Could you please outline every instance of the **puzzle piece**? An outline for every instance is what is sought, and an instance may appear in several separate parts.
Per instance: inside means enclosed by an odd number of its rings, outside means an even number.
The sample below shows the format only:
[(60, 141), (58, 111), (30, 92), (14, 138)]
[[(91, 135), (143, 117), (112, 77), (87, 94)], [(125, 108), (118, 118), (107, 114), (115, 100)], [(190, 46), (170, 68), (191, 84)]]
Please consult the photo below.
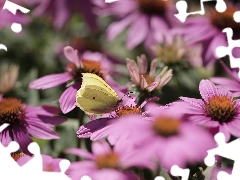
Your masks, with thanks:
[(80, 180), (92, 180), (89, 176), (85, 175), (83, 176), (82, 177)]
[(233, 15), (233, 17), (235, 21), (235, 22), (240, 23), (240, 11), (236, 11)]
[[(8, 10), (15, 15), (16, 15), (16, 11), (19, 10), (23, 13), (25, 13), (25, 14), (29, 12), (30, 12), (30, 10), (18, 5), (7, 0), (6, 1), (4, 5), (2, 10), (8, 9), (6, 10)], [(13, 30), (16, 34), (17, 33), (21, 32), (22, 28), (21, 24), (15, 23), (14, 22), (11, 26), (12, 32)]]
[(105, 3), (110, 3), (118, 1), (119, 0), (105, 0)]
[[(240, 58), (235, 58), (232, 54), (232, 52), (233, 48), (238, 47), (240, 48), (240, 39), (238, 40), (233, 40), (232, 38), (233, 34), (233, 30), (230, 28), (226, 28), (221, 32), (225, 32), (227, 36), (228, 45), (229, 45), (228, 47), (222, 46), (220, 46), (216, 48), (216, 55), (220, 58), (225, 57), (223, 56), (229, 55), (230, 65), (233, 68), (240, 68)], [(238, 75), (240, 79), (240, 70), (238, 74)]]
[[(30, 180), (34, 180), (32, 179), (40, 180), (44, 179), (45, 180), (51, 180), (55, 179), (62, 180), (71, 180), (65, 173), (68, 168), (70, 165), (70, 161), (66, 160), (62, 160), (59, 164), (61, 170), (60, 174), (59, 172), (43, 172), (42, 159), (42, 157), (40, 153), (40, 148), (37, 143), (33, 142), (29, 144), (28, 149), (34, 156), (32, 156), (34, 157), (22, 166), (19, 166), (17, 162), (11, 157), (11, 153), (15, 152), (19, 149), (19, 145), (16, 141), (11, 141), (7, 147), (4, 147), (0, 142), (0, 167), (1, 171), (0, 175), (0, 179), (9, 179)], [(6, 128), (10, 125), (6, 123), (1, 126), (0, 127), (0, 133)]]
[(240, 178), (240, 170), (239, 172), (240, 166), (240, 158), (239, 154), (240, 150), (240, 139), (237, 139), (231, 142), (227, 143), (225, 141), (225, 137), (223, 133), (219, 132), (220, 133), (216, 134), (214, 138), (218, 145), (218, 147), (207, 151), (208, 153), (207, 157), (204, 160), (204, 161), (207, 166), (211, 166), (215, 164), (215, 155), (217, 155), (230, 159), (234, 161), (232, 172), (233, 173), (229, 175), (228, 173), (221, 171), (219, 172), (217, 176), (218, 180), (236, 180)]
[(190, 174), (190, 170), (188, 169), (183, 169), (176, 165), (175, 165), (171, 167), (171, 174), (174, 176), (181, 176), (182, 178), (182, 180), (188, 180), (189, 174)]
[[(205, 14), (205, 10), (204, 7), (203, 2), (214, 1), (212, 0), (200, 0), (201, 8), (201, 10), (199, 11), (187, 13), (187, 8), (188, 6), (186, 1), (185, 0), (181, 0), (176, 3), (176, 9), (178, 10), (178, 14), (174, 14), (181, 22), (185, 22), (186, 19), (189, 15), (198, 14), (202, 15)], [(218, 12), (223, 12), (225, 11), (227, 7), (225, 2), (223, 1), (225, 0), (216, 0), (217, 2), (217, 3), (215, 7)]]
[(0, 44), (0, 51), (2, 49), (6, 51), (7, 51), (7, 47), (3, 44)]

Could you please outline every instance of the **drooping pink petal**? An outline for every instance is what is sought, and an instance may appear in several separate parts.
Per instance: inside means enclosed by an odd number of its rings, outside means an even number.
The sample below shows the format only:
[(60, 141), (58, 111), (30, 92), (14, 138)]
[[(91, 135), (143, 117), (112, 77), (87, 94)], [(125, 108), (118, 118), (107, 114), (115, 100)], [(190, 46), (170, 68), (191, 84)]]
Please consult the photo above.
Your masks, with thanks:
[(107, 33), (107, 40), (111, 41), (112, 40), (119, 34), (131, 23), (132, 23), (137, 16), (137, 14), (131, 14), (129, 15), (123, 19), (117, 22), (113, 22), (107, 29), (106, 31)]
[(102, 119), (93, 120), (81, 126), (77, 132), (76, 131), (77, 137), (82, 138), (87, 138), (91, 137), (92, 133), (107, 126), (111, 120), (110, 118), (100, 118)]
[(240, 83), (240, 78), (238, 76), (238, 71), (234, 71), (229, 69), (224, 63), (225, 62), (221, 61), (220, 62), (224, 69), (227, 74), (235, 80), (235, 81)]
[(14, 125), (13, 129), (12, 133), (13, 131), (14, 140), (19, 144), (20, 148), (20, 150), (24, 153), (28, 155), (32, 155), (31, 154), (28, 150), (28, 146), (32, 141), (32, 140), (27, 133), (25, 133), (23, 129), (21, 127), (15, 126)]
[(167, 37), (169, 33), (169, 28), (165, 21), (160, 17), (156, 16), (154, 16), (150, 18), (151, 33), (153, 33), (153, 36), (156, 41), (160, 43), (163, 42), (164, 38), (168, 38)]
[(69, 87), (64, 91), (59, 100), (60, 106), (61, 109), (64, 114), (68, 113), (69, 112), (75, 108), (76, 106), (76, 94), (80, 87), (81, 86), (80, 83), (77, 83)]
[(217, 91), (216, 87), (211, 81), (207, 80), (201, 80), (200, 84), (199, 85), (199, 90), (202, 97), (207, 103), (208, 101), (208, 99), (218, 94)]
[[(149, 31), (148, 21), (148, 17), (144, 15), (139, 15), (139, 16), (132, 24), (128, 32), (127, 37), (127, 41), (126, 45), (127, 49), (131, 50), (132, 49), (138, 45), (142, 42), (143, 42), (145, 38), (146, 38)], [(141, 29), (141, 31), (138, 30)]]
[(27, 122), (26, 129), (28, 133), (37, 138), (44, 139), (58, 139), (60, 138), (58, 134), (45, 124), (41, 122), (33, 121), (29, 119), (26, 119)]
[(33, 81), (29, 84), (29, 87), (33, 89), (45, 89), (57, 86), (62, 84), (65, 83), (72, 78), (72, 74), (71, 76), (69, 73), (61, 73), (57, 74), (54, 74), (45, 76), (40, 78)]
[(0, 134), (0, 141), (3, 146), (7, 147), (12, 140), (9, 133), (9, 127), (7, 127), (7, 128), (3, 130)]
[(226, 123), (224, 123), (220, 126), (219, 127), (219, 132), (222, 132), (224, 134), (225, 138), (225, 142), (228, 142), (230, 139), (231, 133), (230, 135), (229, 129)]
[(81, 1), (83, 0), (79, 1), (80, 5), (79, 3), (79, 10), (82, 14), (85, 19), (85, 20), (91, 29), (92, 30), (97, 30), (97, 28), (96, 15), (92, 12), (93, 8), (92, 9), (93, 5), (92, 1)]
[(92, 150), (93, 154), (98, 155), (104, 155), (110, 152), (111, 151), (111, 147), (109, 145), (105, 140), (101, 140), (101, 141), (96, 142), (92, 144)]
[(63, 0), (58, 1), (60, 0), (53, 2), (56, 9), (54, 21), (54, 24), (55, 28), (59, 29), (63, 27), (63, 26), (67, 21), (70, 17), (71, 16), (71, 12), (70, 7), (69, 8), (71, 2)]
[(87, 151), (81, 149), (75, 148), (71, 148), (67, 149), (64, 151), (65, 153), (74, 155), (85, 158), (91, 160), (95, 159), (94, 158), (93, 154), (92, 154)]
[(233, 121), (232, 121), (228, 123), (227, 123), (229, 130), (231, 133), (233, 135), (238, 138), (240, 137), (240, 127), (238, 126), (240, 123), (238, 122), (239, 123), (235, 123), (235, 122), (240, 120), (235, 120)]
[(66, 121), (67, 120), (61, 117), (53, 116), (54, 117), (48, 116), (38, 115), (39, 120), (40, 120), (46, 124), (50, 127), (52, 127), (60, 124)]
[(236, 80), (232, 80), (228, 78), (222, 77), (213, 77), (209, 79), (216, 84), (218, 84), (222, 86), (224, 86), (230, 90), (233, 91), (239, 91), (240, 89), (240, 83), (235, 81)]
[[(36, 114), (37, 111), (37, 114), (52, 116), (56, 114), (58, 114), (62, 111), (59, 109), (59, 107), (50, 106), (46, 105), (42, 105), (44, 106), (32, 107), (34, 109), (33, 113)], [(33, 112), (32, 111), (31, 109), (29, 113)]]
[(226, 42), (226, 38), (221, 32), (219, 33), (214, 35), (214, 37), (211, 41), (207, 49), (206, 54), (204, 54), (203, 59), (203, 65), (211, 65), (216, 61), (214, 60), (220, 58), (216, 55), (215, 51), (216, 53), (216, 48), (219, 46), (227, 46)]
[(80, 67), (80, 63), (78, 55), (78, 51), (73, 49), (72, 47), (68, 46), (64, 48), (64, 54), (69, 61), (73, 63), (78, 67)]

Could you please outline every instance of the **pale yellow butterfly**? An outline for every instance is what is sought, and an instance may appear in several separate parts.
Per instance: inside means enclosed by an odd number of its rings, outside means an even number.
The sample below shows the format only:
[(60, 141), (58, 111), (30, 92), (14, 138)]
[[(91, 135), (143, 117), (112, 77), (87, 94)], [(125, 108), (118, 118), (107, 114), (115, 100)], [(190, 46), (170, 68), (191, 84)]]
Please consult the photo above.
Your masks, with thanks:
[(81, 88), (77, 91), (76, 98), (76, 106), (83, 110), (86, 114), (91, 115), (95, 114), (96, 115), (100, 115), (105, 113), (109, 113), (113, 111), (121, 100), (119, 100), (117, 93), (100, 77), (95, 74), (89, 73), (82, 73), (82, 83)]

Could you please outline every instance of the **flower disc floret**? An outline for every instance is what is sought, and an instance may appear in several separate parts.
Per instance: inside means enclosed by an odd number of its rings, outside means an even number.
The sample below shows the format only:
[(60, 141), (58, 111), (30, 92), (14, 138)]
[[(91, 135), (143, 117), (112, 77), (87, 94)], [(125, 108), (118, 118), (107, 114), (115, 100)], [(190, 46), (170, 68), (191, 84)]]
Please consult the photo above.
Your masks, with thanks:
[(120, 107), (115, 111), (118, 117), (124, 116), (132, 114), (141, 114), (142, 112), (141, 108), (140, 106), (132, 105), (124, 105), (126, 106)]
[(146, 14), (151, 15), (161, 15), (161, 16), (165, 13), (167, 9), (168, 3), (167, 1), (159, 0), (135, 0), (139, 6), (140, 11)]
[(95, 160), (97, 165), (99, 169), (108, 168), (113, 168), (117, 169), (118, 167), (119, 155), (112, 151), (109, 152), (103, 155), (99, 155), (95, 158), (97, 159)]
[(222, 31), (224, 29), (228, 27), (231, 27), (235, 33), (236, 30), (236, 32), (240, 31), (240, 24), (236, 22), (235, 21), (233, 18), (233, 14), (237, 11), (238, 11), (235, 7), (231, 6), (228, 6), (226, 10), (222, 13), (220, 13), (214, 9), (212, 9), (211, 14), (211, 23), (220, 30)]
[(6, 98), (1, 101), (0, 102), (0, 122), (1, 124), (6, 123), (12, 124), (13, 123), (17, 123), (22, 124), (24, 121), (25, 115), (24, 106), (21, 101), (15, 98)]
[(155, 120), (153, 124), (153, 128), (155, 132), (159, 135), (166, 137), (168, 137), (176, 135), (179, 133), (179, 127), (181, 123), (181, 121), (174, 118), (165, 116), (166, 117), (159, 117), (156, 119)]
[(210, 98), (209, 97), (208, 103), (206, 102), (204, 102), (206, 106), (205, 109), (206, 113), (214, 120), (220, 121), (218, 122), (220, 123), (227, 122), (231, 120), (236, 114), (237, 111), (236, 102), (235, 102), (230, 98), (226, 96), (222, 95), (218, 95)]

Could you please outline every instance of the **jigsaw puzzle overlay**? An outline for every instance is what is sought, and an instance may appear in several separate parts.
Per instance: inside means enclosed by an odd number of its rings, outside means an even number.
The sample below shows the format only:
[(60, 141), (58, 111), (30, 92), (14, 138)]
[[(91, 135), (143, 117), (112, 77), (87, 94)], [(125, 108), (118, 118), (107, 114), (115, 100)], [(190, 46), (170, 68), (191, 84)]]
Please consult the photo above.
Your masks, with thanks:
[[(21, 12), (26, 14), (26, 13), (30, 12), (30, 10), (18, 5), (7, 0), (6, 0), (4, 5), (2, 9), (2, 11), (5, 10), (5, 11), (7, 10), (14, 14), (15, 16), (17, 11), (18, 10), (22, 11)], [(11, 26), (12, 31), (16, 33), (18, 33), (22, 31), (22, 27), (21, 24), (17, 23), (13, 23)], [(3, 44), (0, 44), (0, 50), (2, 49), (6, 51), (7, 51), (7, 47)]]
[[(66, 160), (62, 160), (59, 165), (61, 170), (61, 172), (43, 172), (42, 161), (42, 157), (40, 153), (40, 148), (37, 143), (33, 142), (30, 145), (29, 143), (28, 150), (35, 156), (25, 164), (23, 166), (19, 166), (17, 162), (11, 157), (11, 153), (16, 152), (19, 148), (19, 146), (17, 142), (13, 141), (6, 147), (4, 147), (0, 142), (0, 160), (1, 158), (0, 165), (1, 172), (0, 175), (0, 179), (9, 179), (30, 180), (34, 179), (41, 180), (43, 179), (48, 180), (58, 179), (59, 180), (71, 180), (65, 173), (68, 168), (70, 165), (70, 161)], [(0, 133), (6, 128), (9, 124), (3, 124), (0, 128)]]
[[(230, 64), (231, 68), (240, 68), (240, 64), (240, 58), (235, 58), (232, 53), (232, 50), (237, 47), (240, 48), (240, 40), (232, 40), (233, 34), (233, 30), (229, 27), (230, 28), (225, 28), (222, 33), (226, 33), (227, 37), (228, 44), (229, 46), (227, 47), (221, 46), (216, 49), (216, 53), (217, 57), (221, 58), (227, 55), (229, 56)], [(213, 1), (211, 0), (202, 0), (200, 1), (201, 5), (201, 10), (199, 11), (187, 13), (187, 6), (188, 8), (186, 1), (182, 0), (181, 0), (176, 3), (176, 7), (178, 11), (178, 14), (175, 14), (175, 17), (179, 19), (181, 22), (185, 22), (186, 18), (190, 15), (198, 14), (202, 15), (205, 14), (204, 6), (203, 4), (204, 2)], [(215, 7), (218, 12), (221, 13), (225, 11), (227, 7), (225, 2), (223, 1), (225, 0), (216, 0), (217, 2)], [(240, 23), (240, 11), (236, 11), (233, 15), (233, 20), (234, 18), (235, 22)], [(238, 75), (240, 79), (240, 69)]]
[[(15, 162), (11, 156), (11, 153), (15, 152), (19, 149), (19, 145), (14, 141), (5, 148), (0, 142), (0, 152), (1, 160), (0, 167), (2, 172), (0, 178), (3, 179), (18, 179), (22, 180), (43, 179), (50, 180), (54, 179), (63, 180), (70, 180), (70, 178), (64, 174), (71, 163), (67, 160), (62, 160), (59, 165), (60, 165), (61, 173), (53, 172), (42, 172), (42, 160), (39, 146), (34, 142), (28, 145), (28, 150), (35, 156), (31, 160), (21, 167)], [(218, 180), (235, 180), (240, 179), (240, 154), (239, 156), (240, 148), (240, 140), (238, 139), (228, 143), (225, 143), (225, 138), (223, 133), (219, 133), (215, 135), (215, 140), (219, 146), (208, 151), (208, 155), (205, 159), (205, 164), (208, 166), (213, 166), (216, 160), (214, 155), (217, 155), (233, 160), (234, 164), (232, 174), (221, 171), (217, 175)], [(216, 55), (220, 58), (229, 55), (230, 62), (231, 68), (240, 68), (240, 59), (234, 58), (232, 54), (232, 50), (236, 47), (240, 47), (240, 40), (232, 40), (233, 30), (230, 28), (226, 28), (222, 31), (226, 34), (229, 46), (227, 47), (221, 46), (216, 49)], [(179, 13), (174, 16), (182, 22), (185, 22), (186, 18), (190, 15), (198, 14), (203, 15), (205, 12), (203, 3), (212, 0), (201, 0), (201, 10), (199, 11), (187, 13), (187, 4), (185, 0), (181, 0), (176, 3), (176, 7)], [(4, 5), (3, 10), (8, 10), (15, 15), (17, 10), (19, 10), (23, 13), (28, 13), (30, 10), (11, 2), (7, 0)], [(189, 169), (182, 169), (176, 165), (171, 167), (171, 174), (175, 176), (181, 176), (183, 180), (187, 180), (190, 173)], [(215, 9), (219, 12), (224, 12), (226, 9), (226, 3), (222, 0), (216, 0), (217, 2)], [(21, 24), (13, 23), (11, 27), (13, 32), (18, 33), (22, 30)], [(240, 22), (240, 11), (234, 13), (233, 17), (236, 22)], [(1, 132), (10, 124), (3, 124), (0, 128), (0, 132)], [(7, 51), (7, 47), (3, 44), (0, 44), (0, 49)], [(90, 176), (83, 176), (80, 180), (91, 180)], [(153, 180), (164, 180), (164, 177), (158, 176)], [(106, 3), (112, 3), (118, 0), (105, 0)], [(239, 78), (240, 76), (240, 70), (239, 72)]]

